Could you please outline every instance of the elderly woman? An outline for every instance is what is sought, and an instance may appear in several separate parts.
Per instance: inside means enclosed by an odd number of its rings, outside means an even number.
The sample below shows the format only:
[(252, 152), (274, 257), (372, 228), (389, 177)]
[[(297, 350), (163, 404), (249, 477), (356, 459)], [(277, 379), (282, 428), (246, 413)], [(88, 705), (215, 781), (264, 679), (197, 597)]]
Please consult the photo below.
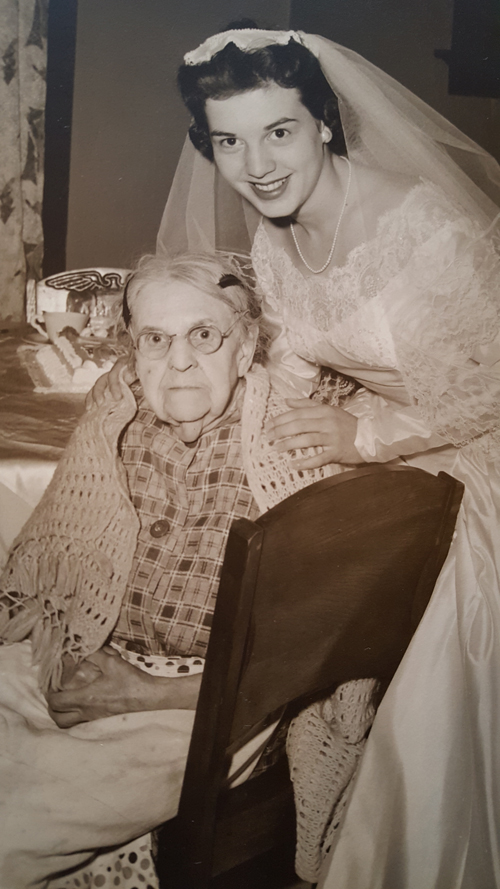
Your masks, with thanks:
[[(174, 259), (144, 258), (128, 284), (124, 309), (139, 378), (132, 388), (120, 381), (120, 400), (107, 399), (83, 418), (60, 463), (48, 491), (16, 541), (1, 580), (1, 636), (9, 644), (0, 649), (2, 736), (1, 780), (7, 813), (1, 829), (0, 883), (13, 889), (34, 885), (69, 888), (92, 880), (101, 886), (115, 860), (95, 852), (140, 837), (138, 842), (119, 850), (121, 887), (137, 885), (135, 862), (150, 886), (156, 885), (145, 832), (175, 815), (227, 535), (234, 517), (254, 517), (290, 492), (336, 469), (294, 473), (287, 458), (272, 451), (262, 429), (268, 418), (286, 407), (282, 398), (271, 391), (264, 369), (250, 370), (258, 337), (260, 307), (237, 266), (222, 257), (191, 256)], [(84, 863), (87, 870), (66, 877), (54, 876)]]

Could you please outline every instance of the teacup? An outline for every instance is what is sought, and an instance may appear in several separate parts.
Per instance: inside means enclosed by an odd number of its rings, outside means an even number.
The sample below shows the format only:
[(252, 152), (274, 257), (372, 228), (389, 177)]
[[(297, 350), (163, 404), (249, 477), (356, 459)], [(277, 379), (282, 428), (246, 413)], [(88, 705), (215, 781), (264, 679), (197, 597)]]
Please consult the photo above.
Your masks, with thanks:
[(65, 327), (71, 327), (80, 335), (85, 327), (89, 319), (89, 314), (73, 312), (54, 312), (44, 311), (43, 316), (47, 334), (51, 342), (55, 342), (57, 337)]

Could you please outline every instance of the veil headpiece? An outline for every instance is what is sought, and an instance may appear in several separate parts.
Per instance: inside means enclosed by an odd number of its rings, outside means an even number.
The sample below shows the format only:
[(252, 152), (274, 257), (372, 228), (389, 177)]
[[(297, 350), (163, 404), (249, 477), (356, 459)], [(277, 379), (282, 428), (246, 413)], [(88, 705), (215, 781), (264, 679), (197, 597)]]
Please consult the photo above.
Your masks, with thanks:
[[(210, 37), (196, 49), (186, 54), (184, 60), (186, 65), (197, 65), (209, 60), (229, 43), (233, 43), (243, 51), (251, 52), (271, 44), (286, 45), (292, 40), (302, 44), (316, 56), (326, 78), (339, 101), (339, 110), (349, 157), (357, 163), (414, 178), (424, 178), (438, 185), (471, 216), (485, 227), (496, 217), (500, 203), (500, 166), (488, 153), (420, 99), (384, 72), (354, 52), (325, 38), (298, 31), (270, 31), (254, 29), (224, 31)], [(222, 249), (245, 253), (249, 251), (258, 219), (255, 210), (220, 178), (214, 164), (202, 157), (186, 139), (160, 228), (158, 239), (158, 251), (173, 253), (204, 250)]]
[(233, 43), (243, 51), (253, 51), (272, 44), (286, 45), (292, 40), (302, 43), (302, 34), (298, 31), (273, 31), (257, 29), (228, 29), (230, 30), (213, 35), (205, 40), (200, 46), (184, 55), (184, 63), (188, 65), (197, 65), (210, 60), (213, 56), (224, 48), (229, 43)]

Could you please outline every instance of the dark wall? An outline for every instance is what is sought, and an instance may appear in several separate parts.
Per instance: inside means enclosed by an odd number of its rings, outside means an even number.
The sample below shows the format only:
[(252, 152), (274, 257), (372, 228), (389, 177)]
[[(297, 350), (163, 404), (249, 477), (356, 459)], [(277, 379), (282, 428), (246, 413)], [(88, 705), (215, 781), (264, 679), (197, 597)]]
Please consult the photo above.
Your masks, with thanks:
[[(500, 159), (500, 109), (498, 100), (448, 95), (448, 68), (445, 62), (434, 55), (435, 49), (448, 49), (451, 44), (453, 8), (453, 0), (292, 0), (291, 27), (323, 35), (358, 52), (401, 82)], [(465, 0), (473, 9), (475, 0)]]
[(45, 141), (44, 184), (42, 218), (44, 237), (43, 275), (47, 276), (66, 269), (66, 236), (68, 221), (69, 178), (71, 151), (71, 134), (75, 62), (78, 0), (49, 0), (47, 51), (47, 82), (45, 116)]
[(176, 92), (175, 81), (176, 71), (184, 53), (223, 27), (233, 18), (250, 15), (267, 24), (288, 28), (290, 0), (125, 0), (79, 0), (72, 137), (66, 268), (77, 268), (93, 265), (127, 267), (141, 252), (154, 250), (157, 230), (188, 124), (188, 117)]

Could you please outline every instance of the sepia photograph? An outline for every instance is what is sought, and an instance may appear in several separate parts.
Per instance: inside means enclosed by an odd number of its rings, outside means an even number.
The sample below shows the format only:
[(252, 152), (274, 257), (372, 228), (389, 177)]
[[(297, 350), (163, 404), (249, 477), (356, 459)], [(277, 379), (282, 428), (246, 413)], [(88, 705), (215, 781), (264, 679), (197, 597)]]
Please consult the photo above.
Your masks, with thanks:
[(492, 0), (0, 0), (0, 889), (500, 889), (500, 7)]

